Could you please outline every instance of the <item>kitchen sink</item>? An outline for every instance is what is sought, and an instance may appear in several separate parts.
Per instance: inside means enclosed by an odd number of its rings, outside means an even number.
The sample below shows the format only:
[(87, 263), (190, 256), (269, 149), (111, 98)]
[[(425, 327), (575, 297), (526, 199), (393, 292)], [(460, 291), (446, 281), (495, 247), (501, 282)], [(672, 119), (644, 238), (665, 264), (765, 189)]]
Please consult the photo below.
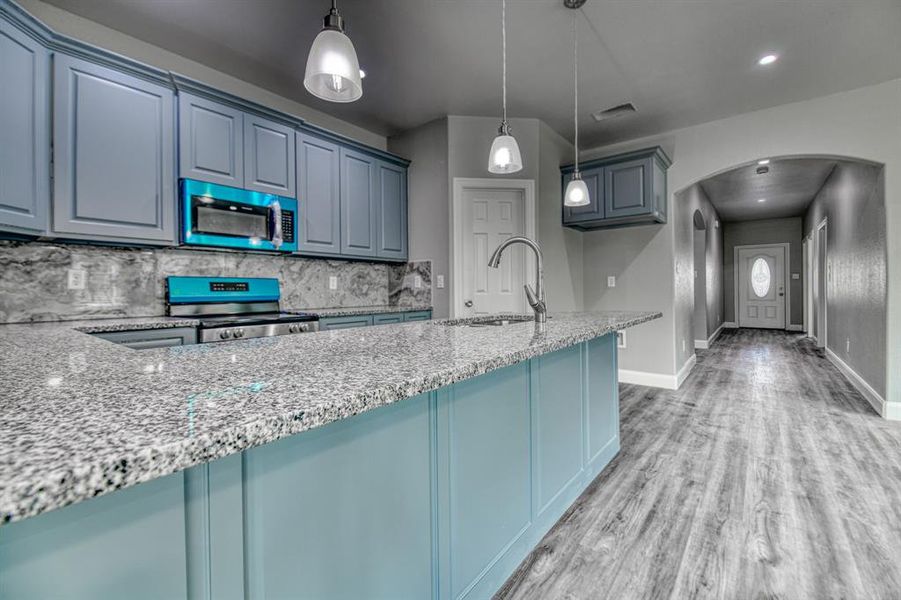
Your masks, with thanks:
[(435, 325), (479, 327), (495, 327), (518, 323), (534, 321), (534, 315), (508, 314), (503, 315), (488, 315), (475, 317), (433, 321)]

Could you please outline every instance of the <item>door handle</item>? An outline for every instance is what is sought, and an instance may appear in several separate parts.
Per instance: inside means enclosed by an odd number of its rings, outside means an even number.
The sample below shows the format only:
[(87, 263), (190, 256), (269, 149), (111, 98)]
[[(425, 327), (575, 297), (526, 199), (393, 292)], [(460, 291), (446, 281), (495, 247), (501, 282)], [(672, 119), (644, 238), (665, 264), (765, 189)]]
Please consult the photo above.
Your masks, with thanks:
[(468, 300), (464, 302), (464, 306), (467, 308), (471, 308), (473, 306), (473, 302), (472, 300)]
[(273, 225), (272, 233), (270, 241), (276, 249), (279, 249), (283, 242), (282, 210), (279, 201), (274, 201), (271, 206)]

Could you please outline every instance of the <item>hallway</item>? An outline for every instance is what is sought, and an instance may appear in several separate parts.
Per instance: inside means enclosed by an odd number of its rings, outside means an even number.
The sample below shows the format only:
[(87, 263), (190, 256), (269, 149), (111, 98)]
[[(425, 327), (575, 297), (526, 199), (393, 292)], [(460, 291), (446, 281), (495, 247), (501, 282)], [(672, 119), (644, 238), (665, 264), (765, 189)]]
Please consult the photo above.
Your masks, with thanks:
[(901, 424), (882, 420), (808, 338), (780, 331), (725, 330), (709, 351), (698, 351), (698, 364), (678, 392), (630, 385), (621, 385), (622, 451), (557, 524), (495, 597), (504, 599), (675, 598), (897, 598), (901, 584)]

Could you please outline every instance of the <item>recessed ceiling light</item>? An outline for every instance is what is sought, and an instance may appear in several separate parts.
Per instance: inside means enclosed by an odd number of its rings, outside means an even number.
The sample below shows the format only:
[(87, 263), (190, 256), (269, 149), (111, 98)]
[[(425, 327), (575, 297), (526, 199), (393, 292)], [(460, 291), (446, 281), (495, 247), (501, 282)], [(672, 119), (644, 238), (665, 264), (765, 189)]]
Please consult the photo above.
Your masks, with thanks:
[(763, 159), (758, 161), (758, 165), (766, 165), (770, 163), (770, 159)]
[(778, 55), (774, 54), (766, 54), (758, 59), (758, 64), (762, 66), (766, 66), (775, 63), (778, 59)]
[(761, 198), (756, 201), (759, 203), (761, 203), (766, 202), (766, 198)]

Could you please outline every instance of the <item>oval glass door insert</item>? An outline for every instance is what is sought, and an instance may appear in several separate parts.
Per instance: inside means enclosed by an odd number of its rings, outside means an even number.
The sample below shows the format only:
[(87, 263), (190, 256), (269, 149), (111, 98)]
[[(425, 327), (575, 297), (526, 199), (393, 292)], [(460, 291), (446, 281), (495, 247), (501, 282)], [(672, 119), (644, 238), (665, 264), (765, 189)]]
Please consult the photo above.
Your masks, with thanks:
[(758, 298), (762, 298), (766, 296), (770, 290), (771, 284), (771, 272), (767, 262), (763, 257), (759, 257), (754, 260), (751, 271), (751, 285), (754, 292)]

